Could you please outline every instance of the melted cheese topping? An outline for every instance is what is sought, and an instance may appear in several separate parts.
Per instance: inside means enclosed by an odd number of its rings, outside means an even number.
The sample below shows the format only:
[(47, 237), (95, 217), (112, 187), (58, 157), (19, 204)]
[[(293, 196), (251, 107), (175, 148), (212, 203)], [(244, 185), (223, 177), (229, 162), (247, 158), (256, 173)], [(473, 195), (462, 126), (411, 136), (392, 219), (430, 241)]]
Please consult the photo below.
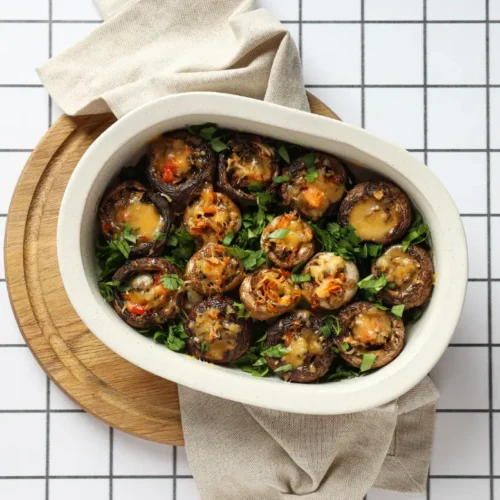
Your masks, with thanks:
[(367, 311), (357, 314), (354, 318), (351, 324), (351, 336), (344, 340), (353, 346), (364, 346), (371, 345), (373, 346), (386, 344), (391, 337), (392, 327), (391, 319), (389, 315), (383, 311), (374, 308)]
[(283, 338), (285, 346), (291, 349), (289, 353), (282, 357), (281, 359), (284, 364), (291, 364), (295, 368), (302, 367), (308, 355), (321, 355), (324, 353), (324, 349), (323, 345), (319, 339), (317, 333), (310, 329), (302, 329), (299, 337), (285, 334)]
[[(277, 249), (281, 253), (290, 253), (289, 259), (293, 260), (295, 254), (300, 250), (302, 246), (308, 244), (313, 241), (313, 235), (312, 231), (306, 223), (300, 219), (298, 217), (294, 212), (277, 217), (265, 230), (266, 246), (273, 245), (275, 250)], [(279, 239), (267, 238), (270, 233), (279, 229), (285, 229), (290, 232), (283, 238)]]
[(226, 196), (220, 193), (215, 193), (211, 185), (207, 185), (203, 190), (198, 200), (193, 203), (186, 208), (184, 217), (184, 221), (186, 228), (191, 235), (201, 237), (204, 243), (213, 242), (221, 242), (230, 231), (236, 232), (239, 228), (241, 223), (241, 215), (237, 206)]
[(362, 240), (366, 241), (383, 242), (389, 234), (399, 224), (399, 219), (390, 200), (384, 198), (383, 192), (380, 191), (378, 196), (372, 196), (364, 198), (357, 202), (353, 207), (349, 215), (349, 222), (354, 228), (356, 233)]
[[(195, 336), (195, 340), (200, 344), (205, 341), (208, 346), (208, 351), (204, 353), (206, 358), (216, 361), (222, 361), (226, 352), (233, 350), (236, 346), (237, 342), (237, 337), (241, 330), (241, 325), (227, 320), (221, 310), (217, 308), (210, 308), (197, 314), (195, 320), (189, 322), (189, 328)], [(234, 309), (227, 307), (225, 313), (230, 314), (235, 313)]]
[(202, 162), (200, 158), (193, 158), (194, 150), (186, 144), (185, 140), (163, 137), (151, 144), (153, 155), (152, 162), (157, 178), (163, 182), (174, 184), (178, 183), (189, 176), (193, 166), (198, 167), (202, 167)]
[(125, 306), (129, 312), (140, 315), (147, 311), (161, 309), (167, 304), (169, 298), (174, 292), (165, 288), (159, 279), (160, 275), (159, 273), (153, 276), (148, 273), (143, 273), (133, 277), (128, 283), (132, 288), (129, 291), (122, 294), (122, 296), (125, 301)]
[(124, 228), (125, 222), (130, 225), (139, 242), (150, 242), (155, 240), (155, 234), (161, 230), (163, 223), (163, 219), (154, 204), (143, 202), (142, 200), (144, 192), (134, 192), (127, 198), (118, 201), (114, 207), (110, 215), (111, 221), (115, 234), (120, 235)]
[(343, 258), (334, 255), (326, 254), (321, 254), (310, 262), (307, 270), (311, 275), (314, 282), (314, 295), (320, 299), (324, 299), (334, 295), (339, 295), (344, 293), (343, 285), (346, 283), (345, 272), (346, 264)]
[(390, 249), (381, 256), (376, 262), (376, 266), (386, 277), (388, 282), (394, 283), (400, 291), (405, 291), (417, 280), (420, 266), (419, 262), (414, 257), (403, 251), (401, 246), (397, 246)]
[(295, 302), (300, 295), (300, 290), (292, 282), (290, 273), (281, 269), (266, 269), (259, 272), (255, 285), (253, 292), (257, 298), (255, 303), (265, 305), (267, 309), (272, 312), (277, 312), (284, 307), (287, 307)]
[(241, 148), (235, 148), (227, 162), (227, 172), (231, 175), (231, 179), (236, 186), (246, 186), (252, 182), (263, 183), (267, 185), (271, 183), (273, 174), (272, 157), (272, 153), (265, 147), (257, 143), (252, 143), (255, 149), (259, 151), (240, 151)]
[(287, 187), (289, 200), (295, 200), (296, 205), (299, 210), (313, 217), (320, 217), (328, 208), (332, 204), (339, 202), (342, 198), (346, 190), (345, 185), (336, 183), (334, 178), (326, 174), (324, 169), (318, 170), (318, 177), (312, 182), (307, 182), (305, 177), (299, 177)]

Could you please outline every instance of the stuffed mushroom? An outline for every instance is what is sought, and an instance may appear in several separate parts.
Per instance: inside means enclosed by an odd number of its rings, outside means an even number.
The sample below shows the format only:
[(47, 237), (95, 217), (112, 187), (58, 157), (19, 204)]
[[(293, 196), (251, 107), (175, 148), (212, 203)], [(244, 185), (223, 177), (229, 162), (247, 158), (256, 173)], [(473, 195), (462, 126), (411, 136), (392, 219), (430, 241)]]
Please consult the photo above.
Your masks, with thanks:
[(149, 161), (146, 171), (147, 177), (153, 188), (162, 193), (177, 206), (185, 204), (189, 197), (201, 191), (205, 183), (212, 181), (215, 171), (215, 157), (208, 143), (202, 139), (192, 135), (185, 131), (175, 131), (164, 134), (149, 144)]
[(246, 275), (244, 269), (238, 258), (231, 255), (223, 245), (213, 243), (209, 243), (192, 256), (186, 267), (185, 276), (195, 291), (204, 296), (220, 294), (232, 291), (240, 285)]
[(249, 275), (244, 279), (240, 289), (240, 297), (250, 315), (255, 319), (260, 320), (264, 320), (279, 316), (291, 310), (297, 305), (300, 300), (301, 295), (299, 287), (293, 283), (290, 272), (282, 269), (270, 268), (263, 268)]
[(315, 221), (324, 216), (335, 213), (346, 191), (346, 185), (348, 180), (346, 171), (343, 165), (339, 160), (328, 154), (316, 152), (301, 157), (294, 161), (289, 167), (284, 169), (283, 176), (290, 179), (281, 185), (281, 193), (284, 203), (296, 210), (307, 219)]
[(126, 181), (113, 188), (104, 197), (99, 208), (99, 218), (101, 233), (108, 242), (120, 237), (127, 230), (129, 234), (125, 240), (130, 247), (130, 258), (157, 255), (165, 245), (165, 236), (169, 229), (171, 221), (171, 208), (167, 200), (160, 195), (149, 191), (141, 184), (135, 181)]
[(238, 317), (238, 312), (231, 298), (218, 295), (210, 297), (196, 305), (186, 320), (186, 329), (189, 337), (188, 342), (188, 352), (197, 358), (217, 364), (226, 364), (239, 358), (250, 348), (252, 336), (251, 332), (252, 320)]
[(386, 278), (388, 283), (378, 294), (379, 298), (386, 304), (391, 306), (403, 304), (406, 310), (420, 306), (426, 302), (430, 296), (433, 287), (434, 267), (429, 253), (420, 246), (412, 245), (405, 252), (402, 245), (395, 245), (388, 248), (372, 265), (372, 274), (378, 278), (383, 274)]
[(335, 342), (342, 358), (354, 367), (360, 368), (366, 355), (371, 355), (368, 369), (379, 368), (386, 365), (398, 356), (404, 346), (405, 331), (403, 321), (399, 318), (386, 311), (381, 310), (371, 303), (367, 302), (356, 302), (347, 306), (339, 312), (338, 316), (342, 329), (341, 334), (335, 337)]
[(298, 310), (280, 319), (267, 330), (266, 350), (264, 352), (268, 364), (272, 371), (286, 381), (307, 383), (316, 381), (327, 372), (334, 358), (332, 338), (325, 338), (320, 331), (321, 323), (320, 319), (307, 310)]
[(351, 301), (358, 289), (358, 283), (360, 278), (358, 270), (354, 262), (345, 260), (333, 253), (326, 252), (322, 252), (315, 255), (302, 271), (302, 280), (301, 287), (303, 296), (309, 303), (313, 309), (319, 308), (332, 310), (337, 309)]
[(217, 183), (220, 190), (242, 205), (256, 205), (256, 198), (253, 192), (269, 190), (273, 183), (273, 178), (277, 173), (278, 169), (275, 149), (271, 146), (266, 145), (260, 137), (246, 134), (236, 134), (228, 142), (229, 149), (220, 153), (218, 168), (218, 179)]
[(290, 269), (307, 260), (314, 254), (315, 246), (313, 232), (305, 222), (300, 218), (296, 212), (292, 212), (276, 217), (264, 230), (261, 237), (261, 247), (271, 262), (277, 266), (286, 269)]
[(339, 222), (344, 225), (351, 225), (358, 236), (363, 241), (369, 241), (386, 245), (401, 239), (410, 226), (412, 215), (410, 202), (406, 194), (398, 186), (386, 181), (371, 181), (358, 184), (349, 192), (342, 202), (339, 211)]
[(222, 242), (229, 233), (235, 233), (240, 229), (242, 222), (240, 210), (234, 202), (225, 194), (214, 191), (212, 186), (208, 184), (203, 188), (201, 193), (188, 204), (184, 213), (184, 225), (187, 231), (201, 243), (206, 244), (211, 242), (218, 243)]
[(155, 325), (162, 324), (176, 316), (180, 311), (184, 293), (181, 274), (175, 266), (164, 258), (158, 257), (154, 258), (143, 258), (129, 262), (118, 269), (111, 280), (121, 283), (119, 287), (115, 287), (113, 305), (116, 312), (131, 326), (138, 328), (147, 328)]

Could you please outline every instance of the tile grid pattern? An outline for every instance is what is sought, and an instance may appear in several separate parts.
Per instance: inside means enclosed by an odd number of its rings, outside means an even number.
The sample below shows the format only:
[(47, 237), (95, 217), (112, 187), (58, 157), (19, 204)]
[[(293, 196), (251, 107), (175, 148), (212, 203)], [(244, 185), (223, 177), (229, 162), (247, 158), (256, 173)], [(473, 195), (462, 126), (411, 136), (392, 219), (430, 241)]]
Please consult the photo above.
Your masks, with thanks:
[[(437, 418), (436, 441), (427, 494), (412, 496), (410, 500), (461, 498), (500, 499), (500, 383), (494, 383), (500, 369), (500, 265), (494, 257), (500, 254), (500, 203), (495, 195), (500, 189), (500, 141), (496, 133), (500, 124), (500, 0), (318, 0), (260, 0), (283, 20), (298, 44), (304, 61), (305, 85), (339, 113), (346, 121), (361, 125), (406, 147), (433, 169), (449, 189), (462, 214), (471, 253), (469, 291), (464, 313), (453, 342), (433, 374), (442, 394)], [(0, 444), (0, 492), (0, 498), (60, 500), (67, 497), (124, 500), (146, 494), (152, 499), (194, 500), (198, 498), (184, 450), (146, 443), (104, 426), (75, 406), (41, 373), (19, 334), (8, 306), (4, 275), (0, 271), (0, 309), (6, 322), (0, 337)], [(43, 132), (61, 113), (46, 94), (32, 70), (37, 64), (78, 40), (101, 23), (89, 0), (18, 0), (8, 6), (0, 6), (0, 41), (0, 73), (0, 105), (5, 110), (0, 118), (0, 163), (5, 186), (0, 185), (0, 232), (2, 237), (10, 196), (21, 167)], [(400, 495), (372, 490), (367, 500), (400, 500)], [(29, 29), (28, 38), (15, 35)], [(465, 49), (460, 39), (468, 40)]]

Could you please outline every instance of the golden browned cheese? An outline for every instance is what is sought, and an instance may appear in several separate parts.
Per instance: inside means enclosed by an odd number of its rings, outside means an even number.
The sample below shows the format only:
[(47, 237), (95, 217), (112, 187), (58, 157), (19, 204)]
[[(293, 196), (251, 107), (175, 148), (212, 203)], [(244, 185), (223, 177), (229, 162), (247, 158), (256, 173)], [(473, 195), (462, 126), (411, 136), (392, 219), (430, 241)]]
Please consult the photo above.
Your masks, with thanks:
[(122, 294), (127, 308), (129, 311), (136, 305), (142, 306), (146, 311), (160, 308), (167, 303), (169, 295), (171, 295), (172, 291), (166, 289), (163, 284), (151, 276), (151, 274), (145, 273), (140, 275), (135, 276), (128, 284), (132, 286), (132, 290), (131, 290)]
[[(188, 146), (184, 140), (163, 137), (152, 143), (153, 159), (153, 166), (159, 179), (163, 180), (170, 183), (175, 183), (188, 175), (192, 167), (191, 157), (193, 150)], [(171, 170), (171, 175), (167, 174), (165, 170)]]
[(159, 213), (155, 205), (151, 203), (146, 203), (142, 201), (143, 193), (139, 192), (132, 194), (125, 204), (118, 202), (113, 209), (110, 215), (112, 222), (118, 229), (117, 233), (120, 234), (123, 229), (124, 223), (128, 223), (140, 242), (150, 242), (154, 240), (156, 235), (160, 230), (163, 224), (163, 219)]
[(339, 202), (342, 198), (345, 192), (345, 186), (342, 184), (337, 184), (333, 178), (329, 178), (325, 176), (325, 172), (321, 170), (317, 178), (312, 182), (308, 182), (303, 178), (297, 182), (293, 182), (287, 187), (289, 200), (295, 199), (297, 208), (302, 209), (313, 217), (318, 217), (322, 215), (331, 204)]
[(263, 154), (247, 154), (242, 157), (235, 152), (233, 152), (227, 163), (227, 168), (228, 172), (232, 172), (232, 177), (236, 185), (246, 185), (251, 182), (255, 182), (268, 184), (271, 182), (273, 173), (272, 161), (270, 156)]
[(314, 290), (314, 294), (319, 298), (326, 298), (333, 294), (338, 293), (343, 291), (341, 284), (342, 280), (339, 279), (339, 275), (345, 271), (345, 261), (340, 257), (332, 255), (320, 255), (311, 262), (309, 267), (309, 271), (313, 280), (319, 284)]
[(289, 273), (276, 269), (269, 269), (261, 271), (260, 278), (257, 284), (255, 292), (257, 296), (257, 302), (268, 305), (268, 309), (271, 308), (273, 303), (277, 305), (287, 306), (296, 300), (297, 296), (300, 295), (300, 291), (293, 283), (289, 277)]
[(405, 291), (414, 283), (418, 276), (420, 265), (414, 257), (403, 251), (402, 247), (398, 246), (393, 248), (392, 248), (379, 258), (377, 262), (377, 267), (386, 277), (388, 282), (393, 283), (397, 286), (400, 291)]
[[(240, 324), (229, 322), (220, 317), (220, 311), (216, 308), (210, 308), (197, 314), (195, 320), (189, 323), (189, 329), (194, 333), (200, 344), (204, 341), (209, 346), (210, 358), (215, 361), (222, 361), (226, 352), (234, 349), (237, 342), (237, 337), (241, 330)], [(228, 307), (227, 313), (236, 312)]]
[(365, 345), (369, 344), (374, 345), (378, 345), (385, 344), (390, 337), (392, 330), (392, 325), (390, 316), (377, 309), (370, 309), (370, 310), (357, 314), (353, 320), (351, 327), (351, 333), (352, 341), (346, 340), (348, 342), (352, 345)]
[(311, 229), (301, 220), (292, 220), (284, 227), (290, 231), (284, 238), (280, 240), (276, 240), (277, 245), (282, 245), (293, 250), (298, 250), (301, 244), (308, 243), (313, 240), (313, 235)]
[(304, 365), (304, 361), (309, 354), (314, 355), (322, 355), (324, 352), (324, 348), (321, 342), (319, 341), (318, 336), (313, 330), (309, 329), (302, 330), (299, 338), (294, 338), (287, 347), (291, 349), (289, 353), (282, 357), (282, 361), (286, 364), (290, 364), (295, 368), (297, 368)]
[(376, 197), (377, 193), (373, 196), (363, 198), (354, 205), (349, 215), (349, 222), (354, 228), (357, 234), (362, 240), (371, 241), (382, 241), (399, 222), (399, 218), (394, 209), (394, 205), (389, 200), (384, 198), (382, 192), (380, 192), (380, 198)]

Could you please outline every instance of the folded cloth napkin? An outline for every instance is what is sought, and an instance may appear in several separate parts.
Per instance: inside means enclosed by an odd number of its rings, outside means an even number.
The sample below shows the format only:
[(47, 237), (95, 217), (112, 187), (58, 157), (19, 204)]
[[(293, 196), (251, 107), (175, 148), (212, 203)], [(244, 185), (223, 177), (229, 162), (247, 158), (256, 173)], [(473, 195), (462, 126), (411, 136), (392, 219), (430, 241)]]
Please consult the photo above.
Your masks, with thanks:
[[(194, 91), (212, 91), (242, 95), (308, 111), (299, 57), (289, 33), (264, 9), (256, 9), (253, 0), (95, 0), (106, 21), (85, 39), (40, 67), (38, 71), (45, 86), (58, 105), (69, 115), (96, 113), (112, 111), (118, 118), (140, 105), (169, 94)], [(188, 458), (203, 500), (275, 500), (301, 496), (310, 500), (360, 500), (372, 486), (404, 492), (422, 492), (425, 487), (431, 451), (437, 392), (428, 378), (401, 398), (377, 409), (349, 415), (331, 416), (298, 415), (258, 408), (223, 400), (179, 386), (180, 404)]]

